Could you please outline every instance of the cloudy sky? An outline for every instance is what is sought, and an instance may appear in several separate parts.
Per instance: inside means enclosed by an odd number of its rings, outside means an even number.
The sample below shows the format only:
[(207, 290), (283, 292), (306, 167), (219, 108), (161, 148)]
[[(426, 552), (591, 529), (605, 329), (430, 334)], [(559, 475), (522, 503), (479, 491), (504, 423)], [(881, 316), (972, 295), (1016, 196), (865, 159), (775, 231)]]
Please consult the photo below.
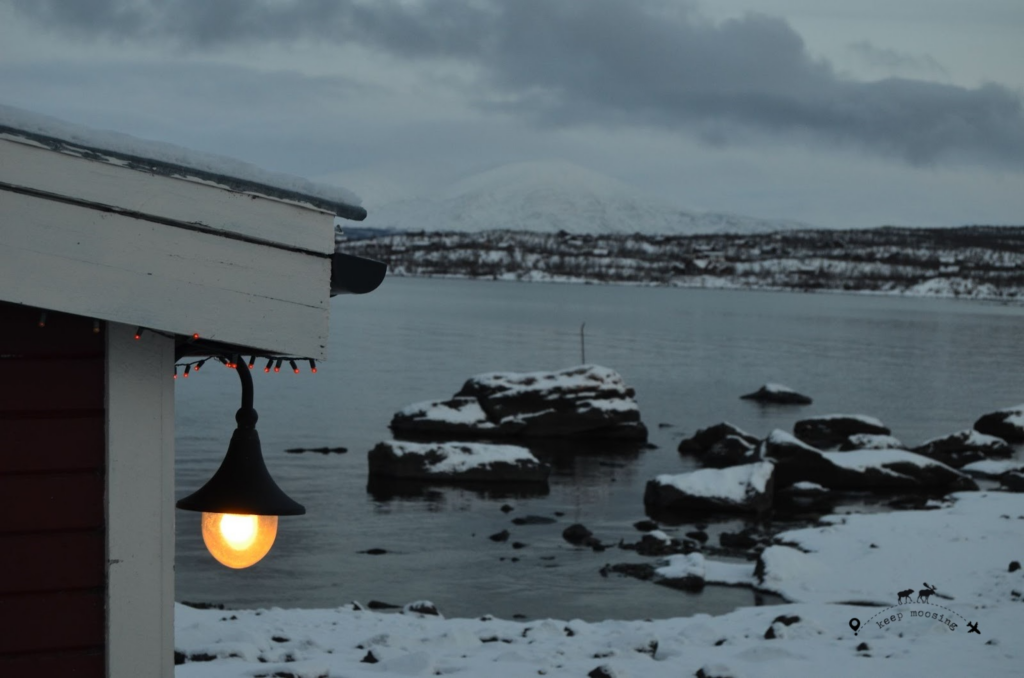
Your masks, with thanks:
[(682, 207), (799, 220), (822, 226), (1024, 224), (1024, 1), (1015, 0), (506, 0), (0, 0), (0, 102), (72, 121), (240, 158), (273, 170), (340, 182), (361, 194), (368, 210), (395, 199), (431, 193), (462, 177), (512, 161), (562, 159), (604, 173)]

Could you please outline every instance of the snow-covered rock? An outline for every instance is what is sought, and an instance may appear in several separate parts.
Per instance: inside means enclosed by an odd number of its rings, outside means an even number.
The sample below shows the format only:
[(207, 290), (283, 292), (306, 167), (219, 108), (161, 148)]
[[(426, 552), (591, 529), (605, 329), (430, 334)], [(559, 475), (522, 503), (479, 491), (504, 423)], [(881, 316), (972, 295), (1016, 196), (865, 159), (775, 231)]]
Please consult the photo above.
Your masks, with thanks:
[(662, 474), (647, 483), (644, 496), (645, 506), (651, 511), (688, 512), (696, 511), (763, 512), (771, 507), (773, 496), (773, 477), (774, 465), (769, 462), (759, 462), (723, 469), (705, 469), (676, 475)]
[(730, 435), (716, 442), (703, 454), (699, 458), (702, 465), (711, 468), (725, 468), (733, 466), (752, 463), (759, 460), (757, 444), (735, 435)]
[(960, 470), (973, 476), (984, 478), (995, 478), (1007, 472), (1020, 472), (1024, 471), (1024, 461), (1020, 460), (995, 460), (985, 459), (965, 465)]
[(1012, 443), (1024, 442), (1024, 404), (982, 415), (975, 423), (973, 428), (980, 433), (998, 437)]
[(555, 372), (514, 373), (510, 372), (481, 374), (469, 379), (452, 400), (417, 404), (399, 411), (392, 420), (391, 427), (396, 435), (470, 435), (480, 437), (567, 437), (645, 441), (648, 432), (641, 420), (633, 389), (626, 386), (621, 376), (612, 369), (596, 365), (583, 365)]
[(873, 417), (861, 415), (826, 415), (800, 420), (794, 424), (794, 435), (803, 442), (818, 448), (824, 449), (841, 446), (850, 436), (858, 434), (867, 434), (888, 435), (892, 432), (879, 420)]
[(699, 457), (705, 453), (718, 442), (730, 436), (735, 436), (755, 446), (760, 440), (752, 435), (727, 422), (723, 422), (718, 424), (699, 430), (691, 437), (683, 440), (679, 443), (678, 450), (680, 454), (692, 454)]
[(990, 458), (1005, 458), (1013, 455), (1014, 449), (1002, 438), (981, 433), (973, 429), (966, 429), (943, 437), (932, 439), (913, 449), (913, 452), (926, 456), (956, 468), (960, 468), (970, 463)]
[(436, 434), (450, 436), (466, 435), (473, 436), (484, 434), (498, 436), (513, 435), (524, 429), (524, 422), (510, 418), (496, 424), (489, 421), (478, 400), (472, 397), (456, 397), (445, 401), (426, 401), (410, 405), (395, 413), (390, 427), (397, 432), (425, 435)]
[(812, 482), (831, 489), (881, 491), (896, 490), (947, 491), (978, 489), (976, 483), (964, 474), (935, 460), (903, 450), (865, 450), (841, 452), (824, 452), (802, 442), (784, 431), (774, 430), (761, 445), (760, 454), (776, 463), (776, 481), (779, 487), (786, 487), (802, 481)]
[(761, 403), (776, 404), (786, 404), (807, 405), (813, 402), (811, 398), (796, 391), (787, 386), (775, 383), (768, 383), (761, 386), (757, 391), (741, 396), (741, 399), (753, 400)]
[(546, 482), (550, 470), (548, 466), (540, 462), (525, 448), (509, 445), (494, 445), (474, 443), (435, 443), (431, 444), (391, 441), (378, 443), (368, 454), (370, 476), (412, 480), (434, 480), (456, 482)]
[(906, 449), (902, 441), (890, 435), (872, 434), (855, 434), (848, 437), (846, 441), (838, 448), (842, 451), (846, 451), (868, 449)]

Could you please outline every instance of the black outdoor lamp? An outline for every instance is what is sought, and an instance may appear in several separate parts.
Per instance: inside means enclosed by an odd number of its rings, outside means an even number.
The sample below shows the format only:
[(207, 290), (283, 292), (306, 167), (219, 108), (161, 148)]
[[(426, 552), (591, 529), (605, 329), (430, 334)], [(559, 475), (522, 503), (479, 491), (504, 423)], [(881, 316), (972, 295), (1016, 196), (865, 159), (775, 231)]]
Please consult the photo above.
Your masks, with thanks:
[(263, 459), (259, 437), (255, 427), (258, 417), (253, 407), (253, 383), (247, 364), (237, 359), (234, 366), (242, 381), (242, 404), (235, 417), (237, 424), (222, 464), (212, 478), (198, 490), (177, 502), (176, 508), (202, 512), (202, 532), (205, 545), (213, 557), (227, 567), (239, 569), (253, 565), (267, 554), (275, 541), (279, 516), (302, 515), (306, 512), (304, 507), (287, 496), (271, 478)]

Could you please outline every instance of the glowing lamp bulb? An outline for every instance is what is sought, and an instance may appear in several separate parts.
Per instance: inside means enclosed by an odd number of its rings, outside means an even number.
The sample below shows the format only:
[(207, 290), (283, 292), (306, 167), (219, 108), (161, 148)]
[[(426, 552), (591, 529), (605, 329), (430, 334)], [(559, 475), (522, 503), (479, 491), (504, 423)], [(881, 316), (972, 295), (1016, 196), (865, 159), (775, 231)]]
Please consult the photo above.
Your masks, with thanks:
[(276, 538), (279, 516), (247, 515), (202, 512), (202, 531), (204, 542), (211, 555), (222, 564), (230, 568), (239, 569), (246, 568), (258, 562), (269, 552)]

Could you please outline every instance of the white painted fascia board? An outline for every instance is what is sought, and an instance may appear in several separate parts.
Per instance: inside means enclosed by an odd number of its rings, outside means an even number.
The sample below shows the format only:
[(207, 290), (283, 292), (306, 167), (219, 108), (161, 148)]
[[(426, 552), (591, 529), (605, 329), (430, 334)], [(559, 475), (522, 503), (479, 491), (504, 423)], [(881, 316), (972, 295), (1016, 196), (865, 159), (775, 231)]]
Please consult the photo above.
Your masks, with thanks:
[(15, 138), (0, 138), (0, 184), (107, 207), (119, 211), (179, 222), (291, 248), (326, 254), (334, 252), (334, 217), (332, 213), (309, 206), (250, 193), (233, 191), (217, 185), (190, 178), (166, 176), (54, 151), (29, 141)]
[(331, 271), (330, 256), (287, 250), (207, 232), (196, 231), (47, 198), (4, 190), (0, 188), (0, 299), (13, 302), (183, 335), (199, 334), (202, 338), (274, 354), (323, 359), (327, 345)]
[(107, 590), (107, 678), (174, 677), (174, 606), (174, 380), (169, 377), (174, 364), (174, 340), (154, 335), (135, 342), (133, 327), (111, 323), (107, 325), (106, 396), (107, 439), (106, 456)]

